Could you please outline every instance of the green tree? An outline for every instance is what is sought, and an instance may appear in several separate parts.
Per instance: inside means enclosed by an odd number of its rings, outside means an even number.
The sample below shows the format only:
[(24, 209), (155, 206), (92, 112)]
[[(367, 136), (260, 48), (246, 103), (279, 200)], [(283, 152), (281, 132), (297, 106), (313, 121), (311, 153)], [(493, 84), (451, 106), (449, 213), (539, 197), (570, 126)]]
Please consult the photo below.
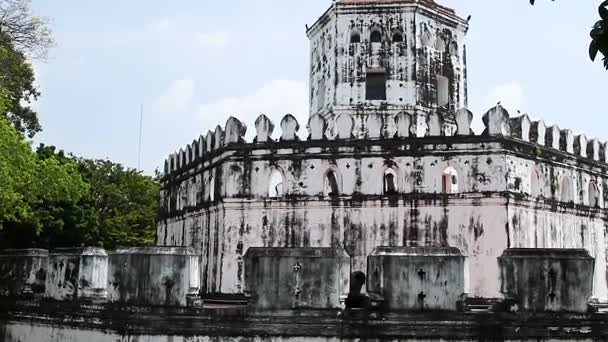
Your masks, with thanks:
[[(0, 217), (5, 218), (0, 234), (0, 247), (22, 248), (33, 247), (50, 248), (80, 246), (97, 246), (112, 250), (119, 246), (142, 246), (154, 244), (159, 203), (159, 186), (158, 177), (143, 176), (140, 172), (106, 160), (93, 160), (68, 156), (54, 147), (42, 145), (37, 148), (35, 157), (27, 159), (30, 164), (26, 165), (10, 161), (16, 168), (29, 167), (33, 164), (43, 165), (53, 176), (57, 170), (68, 169), (78, 175), (87, 189), (78, 197), (57, 187), (49, 189), (42, 201), (38, 196), (23, 198), (21, 207), (14, 200), (8, 208), (23, 208), (27, 215), (10, 215), (0, 212)], [(0, 189), (0, 193), (11, 193), (18, 197), (26, 192), (28, 187), (46, 186), (41, 179), (38, 183), (31, 182), (10, 192)], [(29, 145), (21, 146), (24, 152), (29, 152)], [(17, 133), (13, 131), (15, 138), (22, 140)], [(10, 170), (16, 174), (20, 173)]]
[(40, 94), (36, 87), (34, 86), (35, 78), (33, 69), (23, 53), (15, 49), (13, 44), (7, 35), (0, 33), (0, 88), (4, 89), (5, 103), (5, 107), (2, 113), (5, 118), (11, 123), (20, 134), (31, 137), (42, 130), (39, 122), (37, 113), (30, 107), (31, 103), (37, 99)]
[(143, 175), (140, 171), (123, 167), (122, 165), (106, 160), (100, 160), (78, 159), (82, 176), (88, 183), (91, 189), (90, 196), (87, 200), (87, 206), (95, 212), (94, 220), (96, 225), (92, 226), (91, 236), (97, 240), (90, 243), (112, 250), (118, 246), (142, 246), (154, 244), (159, 206), (159, 182), (157, 178)]
[(0, 180), (0, 238), (0, 244), (12, 247), (27, 247), (35, 245), (47, 222), (47, 218), (40, 214), (39, 209), (60, 199), (67, 202), (76, 202), (82, 199), (88, 192), (88, 187), (81, 177), (76, 163), (65, 163), (55, 158), (40, 159), (32, 150), (30, 146), (5, 119), (0, 117)]
[(144, 175), (140, 172), (106, 160), (94, 160), (65, 155), (63, 151), (57, 151), (54, 146), (41, 145), (37, 150), (38, 157), (43, 160), (51, 158), (66, 163), (76, 163), (83, 180), (89, 185), (89, 192), (77, 202), (69, 201), (59, 201), (38, 209), (39, 215), (48, 218), (40, 240), (50, 247), (83, 245), (98, 246), (113, 249), (119, 246), (142, 246), (154, 244), (159, 203), (159, 183), (157, 178)]

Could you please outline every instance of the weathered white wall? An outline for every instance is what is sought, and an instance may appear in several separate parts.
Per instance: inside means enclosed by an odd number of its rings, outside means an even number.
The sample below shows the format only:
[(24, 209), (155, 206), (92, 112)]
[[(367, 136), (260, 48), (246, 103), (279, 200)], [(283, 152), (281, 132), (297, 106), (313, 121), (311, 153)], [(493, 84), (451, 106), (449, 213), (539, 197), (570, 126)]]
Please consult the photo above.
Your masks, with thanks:
[(45, 297), (56, 300), (65, 301), (74, 300), (78, 298), (83, 299), (105, 299), (107, 296), (106, 285), (107, 287), (108, 261), (108, 256), (104, 249), (99, 248), (88, 247), (84, 248), (68, 248), (58, 249), (49, 253), (48, 264), (45, 286)]
[[(317, 200), (313, 199), (294, 201), (277, 200), (253, 201), (227, 200), (222, 206), (221, 216), (216, 213), (210, 215), (192, 216), (160, 227), (160, 236), (167, 236), (167, 240), (161, 240), (161, 244), (185, 243), (193, 245), (201, 251), (203, 276), (207, 292), (239, 293), (242, 289), (243, 255), (249, 247), (344, 247), (352, 258), (353, 271), (366, 272), (367, 256), (378, 246), (457, 246), (467, 258), (468, 270), (466, 277), (469, 293), (474, 296), (487, 297), (500, 297), (497, 258), (507, 246), (506, 223), (506, 206), (502, 199), (472, 195), (465, 199), (451, 199), (445, 204), (439, 199), (411, 201), (400, 199), (393, 202), (387, 199), (367, 200)], [(208, 225), (208, 221), (221, 222), (216, 225)]]

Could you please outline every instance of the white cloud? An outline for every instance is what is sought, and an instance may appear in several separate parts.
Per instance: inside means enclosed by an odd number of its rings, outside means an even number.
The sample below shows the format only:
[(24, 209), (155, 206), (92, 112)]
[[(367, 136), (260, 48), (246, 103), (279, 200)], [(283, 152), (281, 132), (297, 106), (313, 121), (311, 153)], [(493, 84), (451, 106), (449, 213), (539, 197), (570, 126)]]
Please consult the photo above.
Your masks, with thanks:
[(229, 44), (231, 36), (229, 32), (220, 31), (218, 32), (200, 32), (195, 34), (197, 40), (201, 46), (206, 48), (221, 49), (225, 48)]
[(165, 31), (169, 30), (172, 24), (172, 21), (168, 18), (161, 18), (158, 22), (154, 23), (150, 26), (150, 31), (157, 33), (165, 32)]
[(265, 114), (275, 123), (275, 131), (273, 136), (277, 137), (280, 133), (280, 121), (285, 114), (289, 113), (295, 116), (300, 124), (300, 135), (305, 136), (305, 127), (308, 114), (307, 88), (304, 82), (284, 80), (273, 80), (248, 95), (225, 97), (213, 102), (201, 105), (198, 112), (206, 128), (212, 129), (218, 124), (223, 126), (230, 115), (236, 117), (247, 125), (247, 139), (251, 140), (255, 135), (254, 122), (261, 113)]
[(171, 113), (187, 111), (192, 108), (195, 88), (195, 82), (191, 79), (179, 79), (173, 81), (163, 93), (158, 98), (155, 102), (155, 106), (161, 113)]

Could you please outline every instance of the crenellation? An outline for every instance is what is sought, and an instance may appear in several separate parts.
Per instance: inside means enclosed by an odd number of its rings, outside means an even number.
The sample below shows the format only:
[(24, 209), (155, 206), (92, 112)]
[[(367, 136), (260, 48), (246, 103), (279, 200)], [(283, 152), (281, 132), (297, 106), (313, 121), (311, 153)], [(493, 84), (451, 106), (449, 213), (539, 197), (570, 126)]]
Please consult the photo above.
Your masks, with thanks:
[(217, 125), (215, 130), (214, 133), (214, 145), (213, 147), (216, 151), (225, 145), (225, 133), (220, 125)]
[(587, 156), (593, 160), (596, 161), (600, 161), (600, 143), (598, 139), (597, 138), (593, 138), (588, 142), (587, 149)]
[(172, 153), (169, 158), (170, 162), (170, 171), (173, 172), (177, 170), (178, 168), (178, 163), (177, 159), (178, 159), (175, 153)]
[(253, 142), (261, 143), (265, 143), (271, 141), (272, 141), (272, 134), (274, 130), (274, 125), (270, 119), (264, 114), (261, 114), (255, 121), (256, 132), (257, 134)]
[(554, 125), (546, 129), (546, 146), (552, 148), (556, 150), (560, 150), (561, 146), (561, 130), (558, 125)]
[(365, 126), (367, 134), (366, 135), (367, 139), (379, 139), (384, 136), (383, 131), (385, 126), (384, 123), (384, 116), (379, 114), (374, 113), (367, 115)]
[(341, 114), (333, 121), (334, 125), (331, 129), (331, 135), (329, 138), (333, 140), (339, 139), (346, 140), (351, 139), (355, 136), (353, 134), (354, 122), (353, 116), (345, 114)]
[(588, 156), (587, 153), (588, 138), (583, 134), (580, 134), (575, 137), (574, 144), (574, 153), (578, 156), (585, 158)]
[(471, 124), (473, 119), (473, 113), (466, 108), (461, 108), (456, 112), (455, 117), (457, 128), (456, 135), (465, 136), (472, 135), (473, 133), (471, 128)]
[(194, 159), (192, 158), (193, 156), (193, 148), (191, 144), (188, 144), (184, 152), (185, 154), (185, 162), (184, 166), (186, 166), (186, 167), (192, 163)]
[(199, 144), (197, 140), (193, 140), (191, 144), (192, 148), (191, 161), (195, 161), (199, 160), (200, 156), (200, 149)]
[(436, 113), (429, 113), (427, 117), (427, 132), (426, 136), (440, 136), (444, 135), (443, 128), (443, 121), (440, 115)]
[(328, 126), (325, 118), (320, 115), (316, 114), (311, 116), (308, 121), (307, 128), (309, 132), (309, 136), (308, 140), (323, 140), (326, 138), (325, 134)]
[(185, 157), (185, 153), (182, 147), (177, 153), (177, 161), (176, 166), (178, 170), (186, 166), (185, 160), (184, 155)]
[(294, 116), (290, 114), (286, 114), (281, 121), (281, 126), (282, 132), (281, 136), (280, 141), (295, 141), (299, 140), (298, 133), (300, 126), (297, 120)]
[(202, 160), (206, 154), (206, 138), (201, 134), (197, 142), (199, 154), (198, 152), (198, 158)]
[(213, 131), (209, 130), (207, 133), (206, 138), (206, 152), (209, 153), (213, 151), (214, 150), (215, 142), (215, 137)]
[(511, 134), (509, 114), (501, 105), (497, 105), (484, 114), (482, 118), (485, 128), (484, 135), (497, 135), (508, 136)]
[[(225, 134), (224, 141), (225, 145), (236, 144), (244, 142), (244, 137), (248, 127), (239, 120), (232, 116), (227, 120), (225, 127)], [(217, 128), (216, 133), (217, 135)]]
[(548, 145), (546, 137), (547, 129), (544, 121), (542, 120), (531, 122), (530, 127), (529, 135), (530, 141), (539, 145), (542, 146)]
[[(523, 114), (517, 117), (510, 119), (511, 133), (513, 137), (528, 142), (532, 141), (530, 136), (532, 124), (530, 119), (527, 114)], [(538, 137), (538, 131), (535, 136)], [(544, 143), (540, 144), (544, 146)], [(538, 124), (537, 127), (538, 130)]]
[(561, 150), (567, 153), (574, 154), (574, 139), (575, 139), (573, 131), (568, 129), (563, 129), (561, 130), (560, 139), (560, 150)]

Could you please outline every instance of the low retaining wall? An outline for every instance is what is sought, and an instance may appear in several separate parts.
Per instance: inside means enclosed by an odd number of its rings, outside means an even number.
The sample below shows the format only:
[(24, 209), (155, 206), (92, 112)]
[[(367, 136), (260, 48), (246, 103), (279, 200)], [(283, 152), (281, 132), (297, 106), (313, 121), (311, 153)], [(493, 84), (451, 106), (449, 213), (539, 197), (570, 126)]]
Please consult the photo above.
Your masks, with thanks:
[(46, 280), (46, 286), (45, 297), (60, 301), (69, 300), (99, 300), (104, 301), (107, 297), (107, 292), (106, 288), (107, 278), (108, 256), (104, 249), (88, 247), (86, 248), (69, 248), (53, 250), (49, 255), (48, 262), (48, 270)]
[(384, 298), (383, 306), (388, 310), (449, 310), (456, 311), (458, 301), (464, 293), (464, 257), (457, 248), (443, 247), (378, 247), (368, 258), (368, 292), (378, 294)]
[(8, 250), (0, 251), (0, 296), (20, 297), (43, 296), (45, 292), (45, 284), (48, 262), (48, 251), (43, 249), (25, 249), (23, 250)]
[(191, 247), (146, 247), (142, 248), (129, 248), (119, 249), (110, 255), (108, 282), (109, 301), (115, 303), (138, 305), (178, 306), (187, 306), (190, 298), (194, 299), (198, 295), (200, 278), (199, 257)]
[(514, 301), (518, 307), (513, 309), (538, 312), (587, 312), (589, 301), (592, 295), (594, 274), (594, 260), (585, 249), (507, 249), (499, 259), (502, 278), (502, 291), (507, 299)]
[(350, 258), (345, 250), (336, 248), (249, 248), (245, 255), (245, 290), (251, 297), (250, 305), (259, 309), (290, 309), (303, 308), (330, 309), (342, 307), (341, 301), (348, 295), (350, 271)]

